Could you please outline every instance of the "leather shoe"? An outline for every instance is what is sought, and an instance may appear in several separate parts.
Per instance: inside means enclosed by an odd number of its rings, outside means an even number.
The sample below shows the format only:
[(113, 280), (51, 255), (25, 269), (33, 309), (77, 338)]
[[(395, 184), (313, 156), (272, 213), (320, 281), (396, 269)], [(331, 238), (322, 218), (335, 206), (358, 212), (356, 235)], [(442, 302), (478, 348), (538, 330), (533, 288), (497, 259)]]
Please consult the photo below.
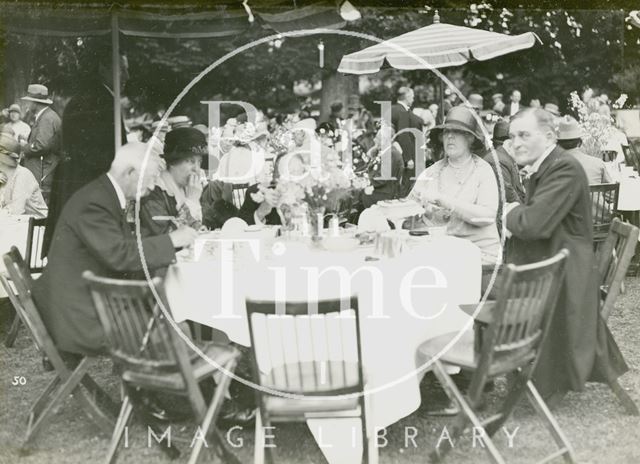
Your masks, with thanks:
[(220, 415), (219, 422), (224, 425), (250, 425), (254, 423), (256, 416), (256, 409), (248, 408), (240, 409), (236, 407), (233, 407), (228, 410), (230, 411), (225, 411)]

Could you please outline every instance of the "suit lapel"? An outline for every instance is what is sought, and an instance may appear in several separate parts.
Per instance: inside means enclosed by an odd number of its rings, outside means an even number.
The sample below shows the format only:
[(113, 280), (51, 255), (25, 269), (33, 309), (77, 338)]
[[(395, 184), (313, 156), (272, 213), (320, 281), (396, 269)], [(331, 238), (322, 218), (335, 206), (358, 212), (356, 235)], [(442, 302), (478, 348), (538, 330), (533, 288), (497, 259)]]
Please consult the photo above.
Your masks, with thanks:
[(563, 150), (558, 146), (556, 146), (542, 163), (539, 168), (529, 179), (525, 180), (525, 188), (527, 195), (527, 201), (534, 195), (539, 180), (543, 177), (546, 172), (556, 161), (563, 154)]

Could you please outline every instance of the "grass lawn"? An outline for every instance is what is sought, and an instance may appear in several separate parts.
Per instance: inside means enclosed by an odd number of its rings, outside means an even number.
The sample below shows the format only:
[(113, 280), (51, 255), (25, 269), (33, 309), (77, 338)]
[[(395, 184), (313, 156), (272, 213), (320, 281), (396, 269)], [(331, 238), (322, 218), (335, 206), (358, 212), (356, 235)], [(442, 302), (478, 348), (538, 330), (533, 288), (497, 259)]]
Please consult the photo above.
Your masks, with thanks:
[[(23, 328), (14, 348), (0, 347), (0, 463), (42, 464), (49, 463), (86, 464), (102, 462), (109, 442), (71, 400), (67, 400), (36, 440), (30, 454), (23, 456), (18, 455), (18, 446), (24, 434), (28, 409), (53, 376), (43, 371), (40, 357)], [(598, 463), (633, 464), (640, 463), (640, 418), (626, 416), (607, 386), (589, 383), (584, 393), (570, 393), (554, 413), (572, 444), (581, 463)], [(386, 430), (386, 447), (380, 449), (380, 463), (426, 463), (428, 454), (434, 447), (447, 421), (426, 416), (423, 410), (419, 410)], [(629, 391), (636, 403), (640, 404), (640, 278), (627, 278), (626, 289), (610, 319), (610, 327), (631, 368), (620, 380), (622, 386)], [(504, 433), (499, 433), (496, 442), (508, 463), (532, 463), (555, 450), (555, 445), (543, 425), (537, 420), (528, 404), (522, 402), (506, 426), (511, 432), (519, 426), (511, 449)], [(279, 426), (275, 436), (277, 461), (287, 463), (324, 463), (324, 457), (305, 426), (293, 424)], [(155, 446), (147, 447), (147, 431), (135, 422), (130, 428), (129, 448), (121, 451), (118, 463), (159, 463), (172, 462)], [(489, 462), (486, 453), (479, 447), (473, 448), (470, 431), (461, 439), (445, 463)], [(92, 374), (98, 383), (116, 397), (119, 385), (111, 374), (111, 362), (106, 360), (96, 365)], [(243, 439), (243, 445), (235, 451), (242, 462), (253, 462), (253, 428), (248, 427), (233, 433), (234, 444)], [(0, 303), (3, 339), (7, 330), (8, 304), (6, 300)], [(25, 376), (25, 386), (12, 386), (13, 376)], [(495, 391), (488, 396), (490, 405), (503, 390), (499, 384)], [(193, 437), (193, 428), (186, 430), (188, 437)], [(407, 436), (414, 436), (415, 448)], [(172, 429), (175, 436), (179, 425)]]

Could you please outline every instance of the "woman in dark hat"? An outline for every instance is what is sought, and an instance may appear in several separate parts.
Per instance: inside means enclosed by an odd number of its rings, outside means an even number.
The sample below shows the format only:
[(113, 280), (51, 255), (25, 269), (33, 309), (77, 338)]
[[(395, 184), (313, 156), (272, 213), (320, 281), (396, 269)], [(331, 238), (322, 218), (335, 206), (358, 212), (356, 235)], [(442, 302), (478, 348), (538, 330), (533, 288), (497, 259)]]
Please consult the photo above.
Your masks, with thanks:
[(200, 197), (202, 193), (201, 166), (202, 157), (207, 154), (207, 139), (202, 132), (194, 128), (178, 128), (167, 133), (165, 140), (163, 157), (167, 166), (160, 176), (153, 191), (141, 200), (140, 218), (141, 224), (141, 232), (143, 236), (154, 236), (168, 233), (177, 228), (178, 223), (197, 229), (202, 226), (202, 210), (200, 204)]
[(501, 249), (496, 222), (499, 198), (496, 178), (490, 165), (475, 154), (483, 150), (483, 139), (475, 116), (469, 108), (460, 105), (451, 109), (447, 115), (443, 124), (432, 129), (430, 133), (430, 144), (436, 147), (440, 145), (444, 152), (444, 157), (422, 172), (409, 196), (425, 206), (424, 220), (427, 225), (436, 226), (447, 226), (447, 234), (471, 240), (481, 249), (483, 264), (492, 264), (498, 261)]

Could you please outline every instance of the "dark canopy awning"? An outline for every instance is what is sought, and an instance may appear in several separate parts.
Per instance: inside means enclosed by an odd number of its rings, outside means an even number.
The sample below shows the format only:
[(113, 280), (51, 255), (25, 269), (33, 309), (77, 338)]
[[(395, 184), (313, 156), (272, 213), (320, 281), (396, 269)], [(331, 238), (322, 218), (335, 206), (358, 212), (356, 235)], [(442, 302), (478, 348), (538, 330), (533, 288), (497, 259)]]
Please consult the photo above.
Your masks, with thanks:
[(110, 33), (113, 15), (117, 16), (118, 29), (122, 33), (130, 36), (164, 38), (211, 38), (237, 35), (252, 26), (251, 19), (258, 21), (265, 27), (280, 32), (302, 29), (325, 28), (339, 28), (346, 25), (339, 12), (340, 0), (298, 1), (267, 0), (248, 4), (247, 9), (239, 1), (228, 5), (212, 5), (208, 7), (183, 5), (169, 6), (125, 6), (109, 8), (98, 4), (71, 4), (67, 3), (47, 5), (26, 2), (4, 3), (0, 13), (0, 29), (9, 33), (64, 37), (104, 35)]

